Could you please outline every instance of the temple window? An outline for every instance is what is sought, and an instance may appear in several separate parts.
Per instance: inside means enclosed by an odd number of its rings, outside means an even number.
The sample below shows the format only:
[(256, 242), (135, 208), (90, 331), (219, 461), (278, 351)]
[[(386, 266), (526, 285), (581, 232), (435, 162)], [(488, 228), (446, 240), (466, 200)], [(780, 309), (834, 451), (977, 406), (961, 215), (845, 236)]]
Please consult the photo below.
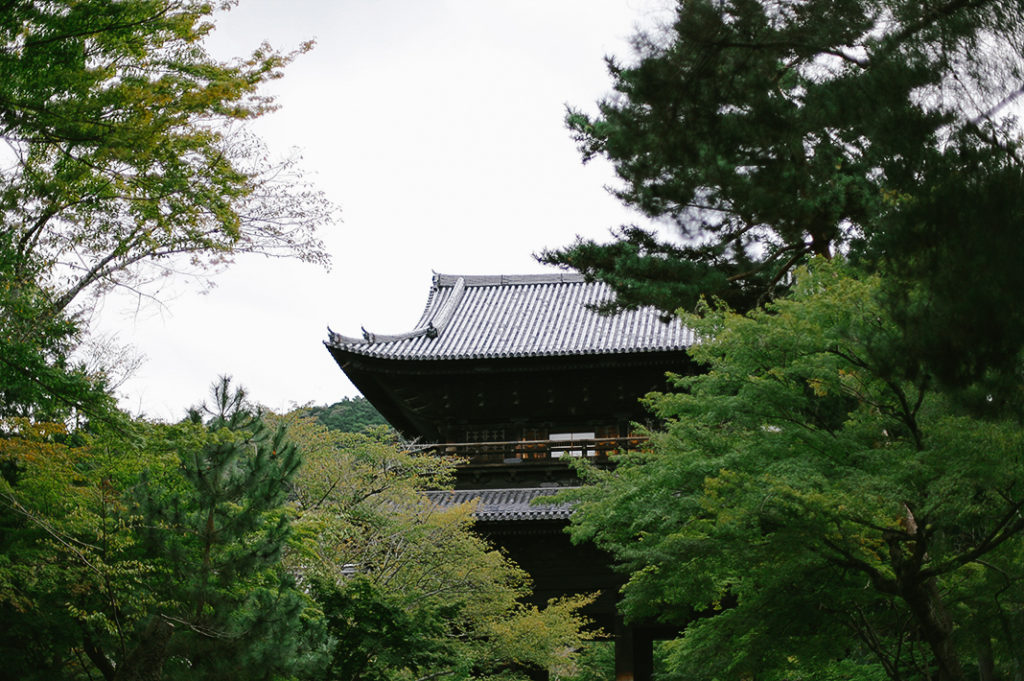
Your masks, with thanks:
[(551, 458), (560, 458), (564, 456), (581, 457), (585, 454), (590, 457), (595, 455), (593, 442), (586, 442), (581, 445), (581, 441), (593, 441), (596, 433), (592, 431), (586, 432), (579, 432), (572, 432), (550, 433), (548, 438), (551, 442)]

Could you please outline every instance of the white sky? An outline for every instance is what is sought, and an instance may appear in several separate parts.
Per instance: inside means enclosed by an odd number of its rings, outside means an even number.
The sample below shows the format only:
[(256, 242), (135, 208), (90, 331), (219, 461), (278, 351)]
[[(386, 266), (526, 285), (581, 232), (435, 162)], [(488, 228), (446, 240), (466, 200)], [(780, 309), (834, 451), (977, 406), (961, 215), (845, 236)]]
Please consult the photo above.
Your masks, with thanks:
[(219, 16), (211, 48), (220, 56), (244, 55), (265, 39), (283, 51), (315, 37), (317, 48), (298, 59), (270, 89), (281, 109), (252, 126), (277, 156), (299, 149), (306, 174), (341, 208), (341, 221), (323, 234), (334, 261), (331, 272), (289, 261), (245, 259), (216, 278), (217, 286), (206, 295), (184, 286), (166, 297), (166, 305), (136, 309), (134, 301), (107, 299), (97, 327), (136, 347), (146, 362), (118, 391), (127, 410), (176, 421), (188, 406), (206, 398), (209, 386), (219, 374), (231, 374), (258, 401), (278, 410), (305, 403), (328, 404), (357, 393), (322, 345), (327, 328), (357, 336), (361, 326), (381, 333), (409, 331), (422, 311), (433, 271), (460, 274), (551, 272), (533, 259), (534, 252), (571, 243), (577, 234), (604, 240), (617, 224), (640, 221), (602, 188), (614, 180), (609, 165), (596, 161), (584, 167), (563, 122), (566, 103), (589, 110), (611, 87), (602, 58), (607, 54), (629, 56), (628, 40), (637, 25), (651, 26), (667, 0), (244, 0), (238, 8)]

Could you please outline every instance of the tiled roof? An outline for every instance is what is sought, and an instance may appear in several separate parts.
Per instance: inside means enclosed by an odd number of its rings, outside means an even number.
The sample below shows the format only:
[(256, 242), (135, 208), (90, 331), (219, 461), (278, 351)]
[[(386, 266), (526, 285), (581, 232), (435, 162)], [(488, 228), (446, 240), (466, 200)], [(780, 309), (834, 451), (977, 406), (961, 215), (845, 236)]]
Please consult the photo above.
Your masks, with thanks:
[(364, 330), (362, 337), (349, 337), (330, 332), (327, 346), (371, 357), (426, 360), (648, 352), (683, 349), (695, 342), (693, 334), (677, 320), (663, 323), (657, 310), (646, 308), (605, 316), (593, 311), (592, 306), (611, 300), (614, 294), (605, 283), (587, 282), (578, 274), (467, 276), (436, 274), (424, 311), (411, 332), (389, 335), (377, 334)]
[(532, 505), (531, 501), (539, 497), (548, 496), (560, 491), (556, 488), (523, 488), (517, 489), (461, 490), (427, 492), (427, 497), (440, 506), (446, 507), (478, 500), (473, 516), (480, 522), (536, 520), (566, 520), (570, 517), (572, 510), (569, 503)]

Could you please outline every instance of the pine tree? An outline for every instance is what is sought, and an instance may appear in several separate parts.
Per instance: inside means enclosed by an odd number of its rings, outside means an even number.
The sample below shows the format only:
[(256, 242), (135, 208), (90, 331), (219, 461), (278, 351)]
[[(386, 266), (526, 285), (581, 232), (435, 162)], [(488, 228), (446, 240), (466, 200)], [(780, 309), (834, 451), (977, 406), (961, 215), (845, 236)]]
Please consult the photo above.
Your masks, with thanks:
[(912, 348), (946, 381), (970, 382), (995, 369), (1013, 373), (1024, 339), (1024, 322), (1009, 294), (1022, 286), (1019, 257), (1024, 248), (1024, 159), (1013, 105), (1024, 87), (1024, 5), (1010, 0), (919, 2), (908, 0), (820, 0), (773, 2), (758, 0), (687, 0), (678, 2), (671, 26), (636, 36), (633, 62), (607, 61), (615, 93), (599, 102), (596, 115), (572, 108), (566, 120), (586, 161), (597, 156), (610, 160), (622, 182), (613, 189), (616, 197), (667, 227), (669, 237), (633, 226), (622, 227), (608, 245), (584, 240), (542, 258), (609, 283), (619, 295), (610, 309), (650, 304), (669, 312), (693, 309), (701, 296), (720, 297), (737, 309), (751, 309), (787, 289), (793, 269), (811, 255), (851, 254), (864, 268), (887, 274), (891, 310), (902, 310), (901, 326)]
[[(296, 445), (288, 440), (284, 426), (271, 432), (255, 410), (246, 403), (244, 390), (233, 388), (225, 377), (213, 388), (214, 401), (206, 420), (201, 447), (181, 451), (179, 481), (147, 479), (141, 486), (141, 507), (148, 533), (145, 544), (148, 553), (159, 557), (161, 589), (171, 606), (153, 613), (127, 663), (132, 664), (135, 655), (151, 657), (150, 668), (163, 664), (169, 678), (220, 679), (236, 676), (253, 679), (270, 679), (293, 671), (303, 647), (305, 598), (297, 589), (293, 577), (282, 568), (282, 554), (290, 531), (291, 515), (285, 504), (291, 481), (301, 462)], [(198, 409), (191, 413), (194, 422), (202, 416)]]
[(285, 502), (301, 458), (284, 427), (272, 428), (224, 379), (216, 386), (214, 405), (204, 422), (199, 409), (190, 420), (172, 425), (137, 422), (66, 436), (62, 427), (20, 421), (19, 429), (0, 440), (0, 531), (3, 553), (0, 563), (0, 637), (8, 671), (24, 679), (104, 679), (111, 681), (158, 679), (288, 678), (319, 659), (313, 652), (321, 639), (320, 619), (282, 560), (292, 527), (293, 509)]

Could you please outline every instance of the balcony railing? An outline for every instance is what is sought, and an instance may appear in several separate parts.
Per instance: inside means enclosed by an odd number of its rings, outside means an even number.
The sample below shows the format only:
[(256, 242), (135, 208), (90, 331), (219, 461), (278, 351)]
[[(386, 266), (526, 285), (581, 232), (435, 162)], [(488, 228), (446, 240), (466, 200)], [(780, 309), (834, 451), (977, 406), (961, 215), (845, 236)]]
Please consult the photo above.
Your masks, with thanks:
[(639, 449), (647, 441), (646, 437), (636, 436), (603, 438), (543, 440), (527, 440), (445, 443), (426, 445), (425, 450), (436, 454), (460, 457), (468, 463), (476, 464), (495, 463), (523, 463), (547, 461), (569, 458), (607, 459), (609, 455)]

